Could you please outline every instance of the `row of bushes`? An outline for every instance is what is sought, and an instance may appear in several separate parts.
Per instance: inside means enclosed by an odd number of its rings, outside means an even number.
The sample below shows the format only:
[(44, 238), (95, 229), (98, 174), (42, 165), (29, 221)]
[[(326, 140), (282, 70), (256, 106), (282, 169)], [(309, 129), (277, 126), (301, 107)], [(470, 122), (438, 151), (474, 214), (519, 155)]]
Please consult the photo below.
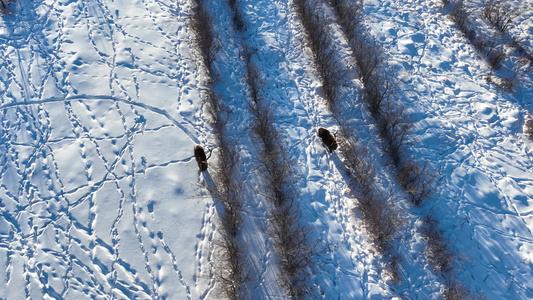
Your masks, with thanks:
[[(369, 110), (380, 128), (380, 135), (384, 143), (384, 150), (390, 155), (391, 159), (397, 170), (396, 178), (414, 205), (421, 206), (431, 195), (434, 178), (430, 173), (427, 163), (419, 164), (411, 157), (404, 154), (411, 125), (403, 108), (399, 103), (392, 102), (392, 92), (395, 86), (390, 68), (385, 63), (384, 51), (375, 39), (367, 33), (365, 28), (362, 24), (362, 1), (332, 0), (332, 5), (341, 26), (347, 37), (355, 57), (361, 79), (364, 86), (366, 99)], [(444, 237), (443, 231), (439, 229), (439, 221), (428, 215), (424, 217), (425, 225), (421, 231), (422, 235), (428, 243), (427, 256), (435, 271), (442, 274), (446, 288), (443, 294), (446, 299), (459, 299), (456, 297), (470, 297), (469, 291), (455, 278), (454, 268), (453, 264), (455, 257)], [(364, 174), (367, 166), (352, 154), (358, 150), (351, 150), (347, 153), (355, 162), (349, 164)], [(367, 186), (372, 183), (373, 176), (367, 172), (366, 178), (359, 179), (360, 184)], [(395, 256), (392, 263), (397, 261)]]
[[(393, 281), (399, 281), (399, 274), (398, 270), (400, 258), (398, 254), (394, 252), (394, 245), (399, 237), (399, 231), (404, 222), (394, 205), (392, 199), (379, 192), (375, 184), (374, 167), (367, 161), (367, 150), (357, 139), (353, 132), (357, 132), (348, 128), (340, 113), (339, 100), (342, 76), (343, 72), (335, 57), (335, 51), (332, 39), (328, 30), (326, 20), (317, 8), (322, 3), (303, 0), (294, 0), (295, 10), (307, 36), (309, 46), (312, 52), (317, 71), (323, 86), (324, 94), (329, 108), (338, 122), (340, 129), (339, 144), (341, 144), (340, 150), (343, 155), (345, 164), (357, 188), (352, 191), (358, 200), (357, 206), (363, 217), (363, 222), (377, 249), (383, 254), (388, 266), (389, 273)], [(358, 18), (350, 19), (350, 24), (356, 24), (362, 20)], [(332, 0), (332, 4), (336, 6), (340, 5), (339, 1)]]
[(218, 77), (213, 70), (213, 64), (220, 48), (215, 36), (214, 25), (204, 0), (194, 0), (190, 22), (194, 34), (200, 57), (205, 67), (209, 80), (204, 94), (208, 114), (213, 127), (213, 132), (218, 145), (218, 159), (212, 171), (215, 184), (209, 189), (217, 202), (221, 204), (223, 208), (219, 215), (221, 225), (219, 249), (217, 261), (219, 264), (215, 272), (218, 284), (217, 288), (220, 294), (229, 299), (243, 299), (246, 295), (246, 289), (244, 283), (249, 280), (248, 269), (249, 262), (245, 255), (245, 246), (242, 241), (241, 232), (242, 218), (241, 214), (243, 202), (241, 198), (242, 191), (240, 182), (237, 178), (239, 159), (239, 155), (234, 143), (229, 141), (225, 131), (230, 113), (224, 102), (219, 95), (213, 91)]
[(251, 51), (245, 49), (246, 81), (249, 88), (250, 98), (249, 106), (253, 116), (252, 132), (255, 138), (259, 141), (261, 172), (264, 182), (265, 196), (272, 204), (269, 220), (270, 227), (269, 234), (273, 242), (274, 248), (279, 256), (282, 284), (291, 299), (301, 299), (310, 298), (308, 283), (311, 277), (310, 270), (314, 261), (314, 249), (309, 241), (308, 234), (310, 230), (301, 221), (300, 211), (296, 202), (297, 194), (292, 170), (295, 163), (290, 159), (286, 150), (282, 145), (286, 145), (285, 140), (274, 124), (274, 110), (265, 100), (261, 91), (263, 84), (260, 71), (256, 64), (252, 61)]
[(482, 9), (481, 16), (486, 20), (503, 35), (509, 35), (508, 41), (509, 46), (514, 47), (516, 51), (524, 59), (518, 60), (524, 63), (529, 62), (531, 68), (533, 68), (533, 53), (524, 46), (522, 42), (511, 36), (509, 29), (513, 21), (519, 17), (522, 13), (518, 8), (512, 6), (508, 1), (498, 0), (486, 0)]
[(416, 162), (410, 157), (405, 154), (405, 149), (408, 144), (408, 135), (412, 125), (407, 114), (400, 103), (392, 101), (393, 92), (396, 86), (394, 78), (394, 72), (386, 65), (384, 52), (382, 47), (372, 36), (367, 33), (365, 28), (362, 24), (363, 17), (362, 13), (363, 1), (332, 0), (332, 7), (347, 38), (353, 52), (364, 89), (366, 102), (370, 112), (379, 127), (379, 133), (382, 140), (385, 152), (389, 155), (397, 171), (397, 180), (410, 197), (412, 203), (418, 206), (422, 204), (430, 195), (432, 179), (428, 174), (427, 164), (421, 164)]
[(526, 120), (525, 125), (525, 131), (526, 135), (533, 139), (533, 115), (530, 115), (528, 120)]
[[(522, 12), (505, 1), (499, 0), (486, 0), (482, 9), (482, 16), (503, 35), (508, 34), (510, 37), (509, 28), (514, 20), (520, 16)], [(533, 70), (533, 53), (526, 48), (521, 42), (514, 38), (511, 38), (512, 42), (511, 46), (515, 47), (517, 53), (524, 57), (520, 60), (523, 63), (529, 63), (530, 70)], [(530, 115), (525, 124), (525, 131), (526, 135), (533, 139), (533, 120)]]
[[(441, 0), (446, 10), (450, 11), (450, 16), (458, 28), (474, 47), (487, 61), (491, 68), (491, 72), (487, 75), (487, 81), (492, 82), (505, 90), (512, 90), (519, 83), (519, 79), (524, 69), (529, 63), (529, 68), (533, 68), (533, 54), (517, 40), (513, 38), (508, 34), (508, 30), (513, 20), (520, 15), (520, 11), (507, 4), (501, 0), (485, 0), (482, 7), (467, 9), (464, 0)], [(493, 29), (480, 30), (479, 24), (480, 17), (485, 19), (490, 27), (491, 24)], [(500, 76), (493, 78), (493, 71), (504, 70), (499, 72)], [(507, 59), (513, 55), (518, 59)], [(505, 49), (514, 49), (514, 54), (512, 50)]]
[(487, 36), (478, 32), (469, 19), (472, 13), (472, 12), (466, 9), (464, 0), (457, 0), (453, 2), (447, 0), (443, 0), (444, 4), (451, 7), (451, 11), (450, 15), (457, 27), (481, 54), (485, 56), (491, 68), (496, 69), (501, 68), (501, 63), (507, 56), (503, 46), (497, 43), (496, 39), (491, 39)]
[(335, 51), (331, 45), (333, 44), (331, 38), (325, 25), (327, 21), (322, 14), (317, 13), (317, 8), (320, 4), (316, 2), (310, 4), (308, 0), (294, 0), (294, 8), (299, 19), (302, 24), (307, 36), (308, 44), (312, 52), (318, 74), (322, 83), (322, 88), (330, 110), (334, 111), (336, 106), (336, 102), (339, 90), (339, 84), (343, 76), (339, 66), (334, 58)]

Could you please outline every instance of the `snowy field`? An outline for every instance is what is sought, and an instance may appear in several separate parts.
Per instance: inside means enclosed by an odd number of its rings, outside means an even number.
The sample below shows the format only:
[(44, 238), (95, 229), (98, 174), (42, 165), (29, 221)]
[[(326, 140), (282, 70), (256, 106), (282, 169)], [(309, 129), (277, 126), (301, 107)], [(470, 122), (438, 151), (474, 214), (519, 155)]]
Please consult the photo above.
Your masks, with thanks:
[[(216, 150), (202, 95), (207, 80), (188, 24), (192, 0), (11, 0), (0, 16), (0, 270), (0, 299), (218, 299), (215, 277), (218, 221), (216, 201), (207, 188), (213, 181), (209, 172), (199, 172), (192, 150), (197, 143)], [(215, 64), (223, 78), (217, 88), (232, 112), (229, 122), (233, 139), (239, 141), (244, 194), (245, 235), (253, 246), (248, 254), (258, 274), (248, 283), (249, 299), (287, 299), (278, 283), (275, 259), (267, 231), (267, 207), (256, 189), (260, 185), (250, 124), (240, 48), (244, 43), (257, 49), (255, 58), (264, 76), (264, 92), (276, 113), (276, 125), (284, 134), (299, 188), (297, 201), (302, 211), (302, 221), (311, 227), (310, 237), (320, 245), (310, 286), (318, 299), (441, 299), (443, 280), (428, 265), (418, 219), (430, 212), (438, 219), (451, 248), (458, 254), (457, 277), (473, 294), (492, 299), (533, 299), (533, 143), (523, 132), (527, 115), (533, 113), (533, 73), (525, 73), (514, 91), (503, 91), (485, 79), (491, 68), (460, 33), (436, 0), (366, 0), (364, 9), (366, 25), (385, 49), (389, 63), (398, 73), (399, 88), (395, 96), (406, 107), (414, 126), (410, 135), (410, 154), (422, 161), (427, 160), (436, 177), (434, 192), (423, 208), (414, 208), (398, 188), (393, 188), (409, 224), (398, 247), (403, 256), (401, 283), (393, 284), (383, 274), (382, 258), (372, 245), (356, 208), (357, 199), (349, 193), (349, 180), (338, 154), (329, 154), (315, 134), (319, 126), (335, 129), (336, 122), (328, 111), (305, 39), (290, 0), (242, 0), (240, 6), (250, 27), (242, 37), (233, 31), (227, 1), (207, 0), (222, 47)], [(368, 113), (362, 104), (353, 107), (354, 124), (378, 161), (378, 181), (387, 186), (396, 186)], [(509, 31), (533, 52), (533, 1), (509, 1), (522, 6), (523, 12)], [(351, 54), (339, 29), (334, 37), (342, 57), (348, 59)], [(353, 77), (351, 85), (362, 85)]]

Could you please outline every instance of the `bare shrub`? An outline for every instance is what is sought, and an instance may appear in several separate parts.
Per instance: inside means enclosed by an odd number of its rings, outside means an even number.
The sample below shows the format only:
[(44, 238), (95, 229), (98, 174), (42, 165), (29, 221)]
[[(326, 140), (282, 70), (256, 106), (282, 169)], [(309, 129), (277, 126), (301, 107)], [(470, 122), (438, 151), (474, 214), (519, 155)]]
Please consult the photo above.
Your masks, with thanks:
[(358, 67), (359, 75), (364, 86), (368, 107), (374, 118), (378, 118), (381, 113), (381, 109), (395, 86), (395, 82), (390, 73), (386, 71), (384, 50), (380, 44), (371, 36), (366, 33), (364, 28), (361, 24), (364, 17), (362, 13), (363, 1), (358, 1), (350, 2), (343, 0), (332, 0), (331, 3), (341, 26), (347, 37), (352, 50), (356, 59), (356, 63)]
[(499, 69), (501, 66), (502, 61), (504, 61), (507, 57), (507, 55), (501, 45), (496, 44), (496, 41), (492, 41), (491, 43), (486, 43), (486, 47), (479, 50), (486, 52), (487, 60), (491, 67), (491, 68), (495, 69)]
[(533, 115), (530, 115), (528, 120), (525, 123), (525, 132), (532, 140), (533, 138)]
[(379, 121), (380, 134), (385, 143), (384, 148), (391, 158), (395, 166), (399, 166), (403, 157), (403, 149), (406, 145), (408, 140), (408, 135), (412, 125), (408, 120), (408, 116), (404, 113), (404, 109), (388, 102), (387, 108), (383, 113)]
[(401, 271), (401, 263), (402, 259), (400, 255), (398, 254), (394, 254), (388, 262), (390, 275), (389, 276), (393, 283), (398, 284), (400, 283), (402, 279), (400, 275)]
[(483, 36), (483, 34), (479, 34), (472, 28), (469, 19), (472, 14), (469, 10), (467, 10), (464, 4), (464, 0), (457, 0), (454, 5), (450, 15), (452, 19), (458, 28), (471, 43), (475, 47), (477, 51), (484, 55), (492, 69), (497, 69), (501, 67), (501, 63), (507, 58), (507, 54), (502, 46), (498, 44), (496, 39)]
[(338, 85), (342, 78), (342, 74), (333, 57), (334, 51), (331, 38), (328, 33), (327, 28), (327, 23), (325, 19), (322, 15), (316, 13), (316, 8), (308, 4), (306, 0), (294, 0), (295, 10), (304, 28), (308, 40), (308, 44), (313, 54), (318, 74), (321, 79), (325, 97), (331, 110), (335, 106), (338, 90)]
[(241, 190), (239, 182), (236, 176), (239, 157), (234, 145), (227, 137), (225, 133), (229, 112), (219, 95), (214, 92), (216, 76), (213, 71), (213, 64), (218, 47), (214, 34), (212, 20), (205, 6), (205, 0), (195, 0), (190, 20), (191, 28), (195, 35), (195, 41), (208, 75), (207, 88), (204, 95), (207, 103), (206, 109), (214, 128), (214, 134), (218, 144), (218, 159), (213, 169), (214, 187), (210, 188), (210, 192), (214, 197), (216, 202), (221, 204), (222, 210), (219, 214), (222, 229), (220, 232), (221, 240), (217, 242), (220, 250), (215, 273), (215, 280), (220, 283), (217, 287), (217, 292), (227, 299), (242, 299), (246, 297), (245, 282), (250, 279), (247, 273), (249, 262), (244, 252), (245, 246), (240, 237), (242, 221), (241, 211), (242, 207)]
[(461, 283), (454, 279), (446, 279), (444, 285), (445, 283), (445, 289), (443, 293), (444, 299), (449, 300), (469, 300), (480, 299), (486, 299), (482, 297), (474, 297), (470, 292), (465, 285)]
[(340, 140), (342, 144), (341, 151), (343, 153), (344, 163), (349, 171), (349, 175), (353, 178), (358, 185), (358, 189), (362, 195), (367, 195), (371, 194), (373, 190), (374, 170), (367, 158), (368, 149), (359, 143), (355, 136), (351, 135), (349, 130), (344, 126), (341, 125)]
[(338, 18), (340, 24), (347, 37), (355, 37), (358, 28), (363, 21), (363, 16), (362, 11), (364, 3), (363, 0), (357, 1), (346, 2), (345, 0), (331, 0), (330, 3), (336, 14)]
[(191, 28), (195, 35), (195, 41), (199, 49), (200, 55), (205, 66), (210, 73), (212, 70), (212, 64), (219, 47), (216, 43), (215, 35), (213, 30), (214, 26), (210, 15), (205, 6), (205, 0), (194, 0), (194, 4), (192, 8), (192, 14), (190, 20)]
[(357, 208), (362, 213), (364, 227), (378, 250), (383, 253), (388, 260), (388, 268), (387, 272), (393, 282), (398, 283), (400, 280), (399, 272), (401, 259), (397, 253), (394, 253), (394, 244), (398, 241), (400, 229), (405, 225), (405, 221), (401, 216), (400, 212), (395, 207), (393, 198), (388, 198), (376, 191), (374, 169), (366, 158), (368, 149), (356, 140), (355, 137), (349, 135), (349, 130), (345, 127), (341, 125), (341, 131), (342, 147), (340, 148), (344, 158), (344, 162), (356, 186), (352, 191), (358, 199)]
[[(243, 251), (245, 247), (239, 236), (242, 223), (241, 210), (242, 210), (241, 189), (239, 182), (235, 177), (239, 161), (238, 154), (231, 144), (226, 138), (218, 139), (219, 145), (218, 150), (219, 154), (213, 173), (215, 188), (210, 191), (213, 195), (216, 201), (222, 205), (222, 210), (219, 214), (219, 217), (222, 229), (220, 232), (221, 239), (217, 244), (220, 250), (220, 255), (217, 259), (219, 266), (217, 267), (215, 279), (222, 284), (217, 286), (218, 292), (228, 299), (242, 299), (246, 293), (245, 284), (249, 279), (248, 270), (249, 262)], [(217, 137), (224, 137), (222, 133)]]
[(424, 217), (423, 221), (424, 223), (421, 229), (421, 233), (428, 243), (427, 255), (432, 266), (435, 271), (443, 273), (448, 273), (452, 271), (454, 267), (453, 264), (456, 258), (455, 253), (449, 249), (449, 243), (445, 239), (443, 230), (439, 228), (439, 222), (429, 214)]
[(239, 0), (228, 0), (229, 5), (232, 13), (232, 21), (237, 31), (242, 32), (246, 30), (246, 26), (240, 10), (239, 7)]
[(218, 291), (224, 298), (233, 300), (244, 299), (246, 298), (246, 291), (243, 287), (250, 279), (249, 275), (246, 270), (249, 270), (249, 263), (243, 252), (244, 244), (238, 237), (230, 235), (223, 231), (222, 233), (222, 242), (218, 244), (222, 250), (217, 260), (225, 263), (218, 267), (217, 270), (216, 278), (221, 284), (217, 287)]
[(314, 262), (314, 248), (309, 242), (308, 234), (311, 230), (301, 224), (298, 210), (294, 205), (294, 200), (286, 201), (284, 205), (278, 206), (273, 212), (270, 221), (272, 225), (271, 230), (271, 235), (273, 238), (274, 247), (280, 256), (280, 264), (283, 272), (282, 277), (283, 284), (289, 295), (293, 299), (302, 299), (309, 295), (308, 285), (309, 275), (306, 271)]
[(427, 161), (421, 166), (412, 161), (411, 160), (408, 164), (400, 168), (397, 173), (397, 177), (398, 181), (403, 188), (410, 197), (411, 202), (417, 206), (419, 206), (431, 195), (433, 187), (434, 176), (429, 176), (428, 167)]
[(301, 218), (294, 200), (297, 198), (294, 183), (292, 167), (294, 163), (289, 159), (286, 151), (283, 146), (286, 142), (274, 124), (274, 112), (271, 106), (267, 106), (261, 91), (263, 84), (259, 69), (256, 64), (252, 62), (252, 52), (247, 49), (245, 51), (246, 81), (249, 87), (251, 101), (249, 107), (253, 117), (252, 131), (256, 139), (260, 141), (260, 150), (259, 161), (262, 166), (260, 170), (265, 183), (266, 197), (273, 205), (269, 220), (270, 226), (269, 234), (272, 238), (275, 250), (279, 254), (282, 280), (282, 284), (291, 299), (301, 299), (309, 297), (308, 281), (310, 277), (309, 270), (314, 260), (314, 248), (309, 241), (308, 234), (310, 230), (301, 223)]
[(521, 12), (518, 10), (513, 8), (501, 0), (486, 0), (482, 12), (482, 16), (492, 24), (496, 28), (502, 33), (506, 32), (512, 21), (521, 15)]
[(506, 91), (512, 91), (518, 85), (519, 81), (517, 77), (518, 77), (516, 72), (511, 76), (506, 76), (502, 78), (498, 84), (498, 88), (499, 87)]
[(454, 22), (463, 33), (471, 40), (473, 40), (472, 36), (474, 36), (475, 36), (475, 32), (473, 32), (473, 35), (470, 33), (470, 29), (468, 27), (468, 17), (472, 14), (468, 11), (467, 11), (464, 5), (464, 0), (457, 0), (454, 4), (451, 14), (452, 19)]
[(404, 226), (405, 220), (401, 218), (400, 212), (393, 208), (396, 207), (389, 202), (393, 202), (397, 199), (389, 198), (385, 201), (383, 196), (378, 197), (372, 194), (360, 198), (358, 208), (361, 212), (365, 221), (364, 225), (371, 234), (372, 239), (379, 250), (386, 253), (390, 251), (396, 240), (400, 228)]

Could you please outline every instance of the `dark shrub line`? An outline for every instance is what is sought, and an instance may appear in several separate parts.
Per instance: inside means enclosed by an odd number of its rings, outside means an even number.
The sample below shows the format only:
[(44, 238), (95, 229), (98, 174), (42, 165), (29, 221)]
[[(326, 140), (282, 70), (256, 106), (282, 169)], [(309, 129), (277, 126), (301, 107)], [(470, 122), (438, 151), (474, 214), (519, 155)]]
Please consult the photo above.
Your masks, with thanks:
[[(400, 229), (405, 224), (389, 198), (380, 193), (374, 183), (375, 178), (373, 172), (374, 168), (366, 159), (367, 150), (357, 139), (354, 133), (356, 131), (349, 129), (341, 116), (338, 103), (340, 84), (343, 74), (339, 65), (335, 60), (333, 42), (327, 28), (326, 20), (318, 14), (316, 7), (319, 2), (309, 2), (305, 0), (295, 0), (294, 4), (296, 13), (303, 27), (311, 49), (318, 74), (323, 86), (325, 98), (329, 108), (340, 125), (340, 137), (341, 145), (340, 150), (343, 155), (345, 164), (356, 187), (350, 187), (354, 195), (359, 200), (357, 206), (362, 214), (364, 226), (371, 237), (376, 247), (384, 256), (389, 274), (393, 281), (399, 281), (399, 268), (400, 256), (394, 252), (394, 245), (398, 242)], [(352, 19), (353, 25), (361, 19)]]
[[(470, 10), (466, 9), (464, 0), (441, 0), (445, 10), (450, 11), (450, 17), (454, 22), (459, 30), (482, 56), (486, 59), (491, 68), (491, 72), (487, 76), (487, 81), (495, 84), (499, 87), (510, 92), (519, 82), (519, 78), (522, 72), (521, 68), (525, 66), (529, 63), (529, 68), (533, 67), (533, 54), (526, 49), (520, 42), (515, 39), (508, 33), (508, 29), (514, 19), (520, 15), (519, 11), (506, 4), (500, 0), (488, 0), (484, 2), (484, 6), (478, 9)], [(475, 23), (477, 16), (487, 20), (489, 27), (491, 24), (494, 30), (483, 31), (476, 27)], [(505, 46), (514, 49), (515, 54), (522, 58), (515, 61), (508, 59), (509, 55), (505, 50)], [(503, 69), (505, 74), (493, 79), (493, 71)]]
[(212, 70), (213, 62), (219, 49), (219, 47), (215, 38), (214, 33), (213, 21), (206, 7), (205, 0), (191, 0), (193, 1), (191, 17), (190, 18), (190, 26), (195, 35), (194, 39), (195, 43), (198, 48), (201, 60), (208, 72), (208, 76), (212, 78)]
[(332, 0), (331, 4), (338, 21), (348, 40), (356, 62), (365, 93), (365, 99), (370, 112), (378, 126), (380, 136), (383, 141), (383, 149), (390, 157), (396, 169), (398, 182), (409, 196), (412, 203), (419, 206), (430, 196), (432, 181), (428, 175), (427, 165), (415, 162), (412, 157), (405, 155), (405, 149), (408, 145), (408, 136), (412, 125), (402, 106), (397, 102), (392, 101), (392, 93), (396, 86), (393, 76), (394, 72), (386, 65), (384, 51), (381, 46), (366, 30), (362, 23), (363, 17), (362, 13), (363, 1)]
[(434, 271), (443, 277), (445, 289), (443, 293), (444, 298), (448, 300), (473, 299), (484, 299), (481, 297), (474, 297), (465, 285), (456, 279), (456, 268), (455, 263), (458, 259), (458, 255), (450, 249), (450, 243), (445, 239), (443, 230), (439, 228), (439, 222), (431, 214), (427, 214), (423, 219), (423, 224), (421, 228), (421, 234), (428, 243), (428, 247), (426, 250), (426, 254), (431, 265)]
[[(533, 53), (526, 48), (522, 43), (513, 37), (508, 30), (514, 20), (521, 15), (522, 12), (507, 2), (500, 0), (487, 0), (483, 2), (483, 6), (481, 10), (481, 16), (486, 20), (503, 36), (507, 35), (507, 38), (502, 40), (506, 41), (509, 46), (515, 49), (516, 53), (523, 57), (518, 62), (526, 65), (529, 61), (529, 69), (533, 68)], [(511, 85), (508, 89), (512, 89)]]
[(484, 5), (482, 11), (482, 15), (485, 19), (502, 33), (506, 33), (513, 20), (520, 16), (521, 13), (517, 9), (513, 9), (510, 5), (505, 5), (504, 1), (498, 0), (489, 0), (484, 2)]
[(469, 19), (471, 15), (471, 12), (466, 10), (464, 0), (457, 0), (455, 1), (447, 1), (449, 6), (451, 6), (451, 12), (450, 14), (451, 18), (463, 34), (472, 44), (477, 51), (485, 57), (492, 69), (498, 69), (501, 67), (501, 63), (507, 56), (502, 46), (496, 43), (496, 39), (490, 39), (489, 36), (485, 36), (477, 33), (472, 23)]
[(239, 0), (228, 0), (229, 7), (232, 14), (232, 21), (236, 31), (240, 32), (244, 32), (246, 29), (246, 24), (242, 16), (242, 14), (239, 7)]
[(327, 103), (331, 111), (335, 111), (340, 80), (343, 76), (333, 56), (335, 52), (332, 46), (333, 43), (326, 27), (326, 21), (323, 16), (317, 13), (316, 5), (308, 5), (308, 0), (294, 0), (294, 8), (299, 19), (306, 33), (308, 45), (312, 52), (318, 74), (322, 83), (322, 86)]
[(295, 164), (289, 157), (284, 145), (286, 140), (275, 126), (275, 111), (266, 102), (261, 90), (263, 85), (259, 68), (252, 60), (252, 52), (245, 48), (244, 53), (246, 72), (246, 82), (249, 88), (250, 98), (249, 107), (253, 117), (252, 133), (259, 142), (260, 153), (259, 160), (261, 167), (260, 171), (264, 182), (265, 196), (272, 204), (272, 209), (269, 213), (269, 220), (270, 228), (268, 233), (272, 239), (275, 251), (279, 254), (281, 274), (281, 284), (291, 299), (305, 299), (311, 297), (311, 292), (309, 288), (309, 282), (312, 277), (310, 271), (315, 259), (315, 248), (311, 243), (308, 236), (310, 229), (301, 222), (300, 210), (296, 202), (298, 193), (295, 185), (292, 168)]
[(219, 48), (214, 31), (214, 25), (206, 6), (205, 0), (193, 0), (193, 4), (190, 24), (195, 36), (195, 40), (201, 58), (209, 78), (204, 96), (206, 100), (207, 113), (211, 119), (214, 135), (218, 145), (218, 159), (213, 170), (214, 186), (209, 189), (216, 200), (223, 208), (219, 215), (221, 225), (220, 240), (217, 244), (220, 248), (219, 264), (215, 272), (215, 280), (219, 283), (218, 290), (225, 297), (229, 299), (241, 299), (246, 297), (245, 283), (249, 280), (248, 269), (249, 262), (245, 255), (245, 246), (241, 238), (242, 215), (241, 217), (242, 203), (241, 195), (242, 191), (240, 181), (237, 177), (239, 157), (235, 144), (229, 141), (225, 131), (230, 113), (223, 100), (214, 91), (214, 87), (217, 81), (217, 74), (214, 74), (213, 65)]
[(530, 114), (529, 119), (526, 120), (525, 125), (525, 134), (530, 137), (533, 141), (533, 115), (531, 115)]
[(358, 199), (357, 208), (362, 213), (365, 228), (370, 235), (376, 247), (384, 256), (389, 277), (395, 283), (401, 282), (400, 273), (400, 264), (402, 259), (399, 253), (395, 252), (395, 246), (399, 241), (399, 235), (405, 226), (406, 221), (394, 204), (398, 200), (393, 197), (384, 195), (375, 184), (375, 172), (373, 167), (367, 158), (367, 148), (361, 143), (349, 132), (353, 132), (340, 121), (340, 140), (343, 145), (339, 148), (344, 157), (343, 161), (355, 186), (356, 187), (350, 187), (352, 192)]
[[(426, 163), (421, 165), (403, 154), (410, 128), (409, 121), (401, 106), (390, 99), (394, 84), (390, 78), (382, 74), (393, 74), (386, 65), (381, 46), (369, 35), (361, 24), (362, 16), (362, 1), (333, 0), (332, 4), (340, 24), (347, 36), (359, 68), (360, 76), (364, 86), (368, 106), (370, 111), (380, 128), (380, 135), (384, 142), (385, 151), (389, 154), (397, 170), (397, 181), (411, 198), (411, 202), (417, 206), (422, 205), (424, 200), (430, 197), (434, 179), (430, 174)], [(422, 235), (428, 243), (427, 256), (433, 267), (434, 271), (440, 273), (443, 277), (446, 288), (443, 294), (446, 299), (457, 299), (457, 297), (470, 298), (470, 293), (463, 285), (455, 279), (455, 267), (453, 263), (456, 257), (443, 236), (443, 231), (439, 229), (439, 221), (428, 215), (424, 217), (424, 226), (421, 231)], [(362, 184), (367, 184), (363, 179)]]
[(252, 60), (253, 51), (246, 44), (243, 35), (247, 27), (241, 13), (238, 0), (228, 0), (234, 28), (242, 36), (242, 50), (245, 67), (245, 80), (249, 90), (249, 108), (253, 117), (252, 132), (260, 148), (259, 161), (261, 166), (260, 173), (264, 182), (265, 196), (272, 204), (272, 208), (269, 212), (269, 228), (268, 233), (272, 240), (275, 250), (279, 256), (281, 284), (291, 299), (301, 299), (310, 297), (309, 282), (311, 277), (310, 270), (314, 263), (315, 247), (311, 246), (308, 235), (310, 229), (301, 223), (300, 211), (296, 203), (297, 191), (292, 170), (294, 163), (289, 157), (283, 145), (286, 140), (274, 124), (275, 112), (266, 102), (261, 90), (263, 86), (260, 69)]

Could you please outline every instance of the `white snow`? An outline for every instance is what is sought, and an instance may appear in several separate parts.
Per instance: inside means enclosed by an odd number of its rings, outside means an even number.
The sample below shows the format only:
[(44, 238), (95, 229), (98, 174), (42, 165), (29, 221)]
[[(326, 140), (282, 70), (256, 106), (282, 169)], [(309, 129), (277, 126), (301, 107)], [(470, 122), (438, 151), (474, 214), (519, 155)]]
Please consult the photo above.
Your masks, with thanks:
[[(41, 1), (19, 0), (9, 2), (9, 8), (0, 18), (0, 270), (0, 299), (93, 298), (123, 298), (217, 299), (213, 273), (216, 266), (217, 205), (206, 187), (214, 180), (208, 173), (199, 173), (192, 149), (197, 144), (216, 149), (201, 95), (205, 86), (205, 77), (188, 25), (191, 1), (151, 0), (51, 0)], [(290, 0), (242, 0), (241, 7), (249, 27), (241, 41), (232, 28), (226, 1), (208, 0), (222, 45), (215, 67), (223, 77), (217, 89), (232, 110), (230, 136), (239, 143), (245, 200), (243, 239), (250, 242), (250, 259), (259, 276), (249, 283), (252, 299), (285, 297), (277, 284), (275, 258), (267, 233), (267, 206), (258, 195), (259, 179), (248, 110), (239, 45), (244, 42), (258, 50), (254, 58), (266, 80), (263, 92), (276, 113), (276, 125), (286, 137), (287, 149), (294, 160), (302, 221), (312, 227), (310, 237), (318, 243), (319, 254), (310, 286), (325, 299), (439, 298), (443, 280), (431, 270), (424, 255), (425, 244), (419, 233), (420, 217), (432, 211), (459, 258), (457, 276), (473, 294), (492, 299), (533, 299), (533, 143), (523, 133), (525, 118), (533, 109), (532, 73), (525, 74), (516, 92), (504, 92), (485, 80), (490, 67), (453, 25), (436, 0), (365, 1), (366, 24), (383, 46), (401, 82), (396, 95), (413, 119), (410, 154), (421, 161), (426, 159), (437, 176), (434, 194), (423, 208), (414, 208), (400, 195), (398, 204), (407, 217), (407, 229), (400, 244), (403, 283), (393, 286), (383, 275), (382, 259), (365, 232), (341, 159), (335, 154), (329, 155), (315, 134), (318, 127), (337, 127), (323, 100), (321, 87)], [(379, 172), (378, 185), (396, 187), (368, 113), (361, 103), (350, 107), (359, 136), (369, 147)], [(517, 1), (526, 8), (509, 29), (532, 50), (532, 1)], [(349, 62), (350, 52), (337, 27), (335, 36), (342, 59)], [(358, 100), (359, 81), (351, 77), (348, 84), (356, 88), (345, 97)]]

